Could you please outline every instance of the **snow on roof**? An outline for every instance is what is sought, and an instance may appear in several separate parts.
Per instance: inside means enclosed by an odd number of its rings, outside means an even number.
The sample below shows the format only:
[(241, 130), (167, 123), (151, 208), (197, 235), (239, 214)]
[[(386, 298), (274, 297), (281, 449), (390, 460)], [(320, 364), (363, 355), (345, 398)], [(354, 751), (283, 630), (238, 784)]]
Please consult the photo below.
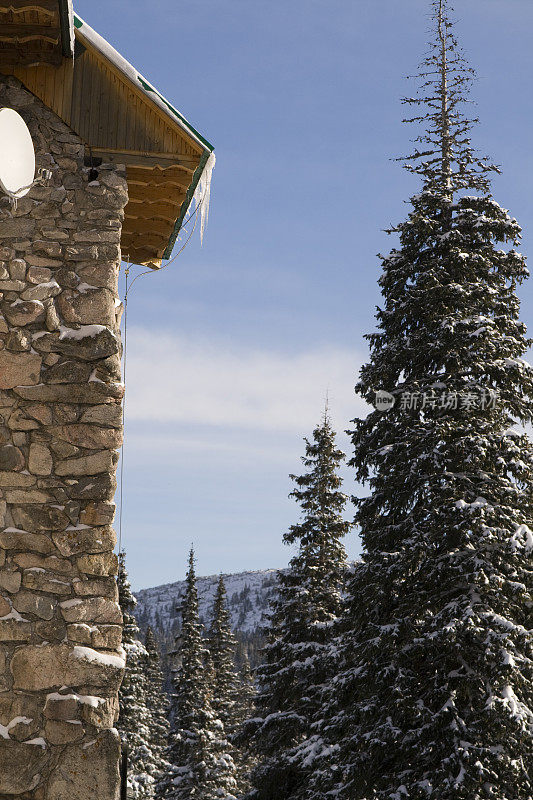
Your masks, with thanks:
[(62, 36), (63, 54), (66, 56), (74, 56), (74, 42), (75, 38), (74, 29), (74, 21), (73, 0), (60, 0), (59, 5), (60, 9), (61, 29)]
[(207, 141), (170, 102), (119, 53), (107, 41), (76, 14), (74, 14), (74, 26), (89, 43), (111, 63), (139, 90), (194, 139), (199, 144), (211, 153), (215, 147)]

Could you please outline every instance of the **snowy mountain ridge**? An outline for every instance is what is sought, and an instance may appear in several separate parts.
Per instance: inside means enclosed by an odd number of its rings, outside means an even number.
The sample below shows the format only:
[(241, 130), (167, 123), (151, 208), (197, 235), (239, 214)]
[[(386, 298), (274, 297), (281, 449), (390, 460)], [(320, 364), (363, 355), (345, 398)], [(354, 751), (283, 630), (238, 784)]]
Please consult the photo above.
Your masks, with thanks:
[[(264, 615), (268, 610), (270, 599), (276, 594), (278, 569), (269, 569), (231, 574), (223, 574), (227, 593), (232, 629), (247, 634), (254, 634), (264, 623)], [(149, 625), (160, 634), (168, 636), (180, 622), (179, 607), (185, 592), (185, 580), (141, 590), (135, 593), (137, 604), (135, 614), (142, 629)], [(197, 578), (200, 619), (204, 624), (209, 625), (214, 597), (220, 575), (213, 575)]]

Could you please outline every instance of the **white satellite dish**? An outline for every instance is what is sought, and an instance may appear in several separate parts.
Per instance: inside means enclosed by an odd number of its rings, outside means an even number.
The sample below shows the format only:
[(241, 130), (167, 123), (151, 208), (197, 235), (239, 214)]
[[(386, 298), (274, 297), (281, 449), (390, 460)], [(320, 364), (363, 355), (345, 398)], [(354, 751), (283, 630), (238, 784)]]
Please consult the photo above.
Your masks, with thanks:
[(32, 187), (35, 176), (35, 153), (32, 138), (27, 126), (22, 117), (15, 110), (5, 107), (0, 109), (0, 186), (4, 192), (14, 199), (20, 198), (26, 195)]

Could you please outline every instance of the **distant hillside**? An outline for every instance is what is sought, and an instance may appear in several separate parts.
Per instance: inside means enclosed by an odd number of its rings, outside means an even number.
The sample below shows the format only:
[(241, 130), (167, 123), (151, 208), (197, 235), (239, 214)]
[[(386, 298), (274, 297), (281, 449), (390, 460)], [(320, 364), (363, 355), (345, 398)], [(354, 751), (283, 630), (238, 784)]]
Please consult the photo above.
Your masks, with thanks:
[[(250, 646), (254, 649), (253, 643), (258, 644), (262, 641), (260, 629), (264, 621), (264, 616), (268, 609), (270, 600), (276, 592), (277, 584), (277, 570), (264, 570), (224, 575), (233, 630), (244, 644), (251, 660), (255, 661), (254, 655), (250, 650)], [(135, 612), (141, 629), (145, 630), (148, 625), (153, 628), (165, 651), (171, 649), (174, 636), (179, 629), (180, 621), (179, 607), (184, 594), (185, 581), (177, 582), (139, 591), (136, 595), (138, 605)], [(215, 591), (219, 575), (198, 578), (199, 612), (203, 623), (209, 625)]]

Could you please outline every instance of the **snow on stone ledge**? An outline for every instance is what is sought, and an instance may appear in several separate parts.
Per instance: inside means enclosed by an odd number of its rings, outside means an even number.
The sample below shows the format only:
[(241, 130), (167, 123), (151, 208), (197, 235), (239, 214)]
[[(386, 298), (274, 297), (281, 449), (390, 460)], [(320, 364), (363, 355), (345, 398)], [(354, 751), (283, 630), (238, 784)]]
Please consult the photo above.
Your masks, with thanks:
[(103, 325), (94, 324), (90, 325), (81, 325), (79, 329), (71, 329), (64, 326), (60, 326), (60, 340), (68, 339), (81, 340), (85, 338), (91, 338), (106, 330), (110, 330)]
[(96, 708), (105, 702), (104, 698), (98, 696), (88, 695), (80, 695), (75, 693), (63, 694), (56, 692), (47, 694), (47, 700), (58, 701), (72, 699), (80, 703), (81, 704), (88, 705), (93, 708)]
[(100, 652), (88, 647), (79, 646), (75, 646), (73, 650), (73, 656), (78, 659), (93, 663), (99, 664), (103, 666), (109, 666), (118, 669), (123, 669), (125, 666), (125, 659), (121, 657)]

